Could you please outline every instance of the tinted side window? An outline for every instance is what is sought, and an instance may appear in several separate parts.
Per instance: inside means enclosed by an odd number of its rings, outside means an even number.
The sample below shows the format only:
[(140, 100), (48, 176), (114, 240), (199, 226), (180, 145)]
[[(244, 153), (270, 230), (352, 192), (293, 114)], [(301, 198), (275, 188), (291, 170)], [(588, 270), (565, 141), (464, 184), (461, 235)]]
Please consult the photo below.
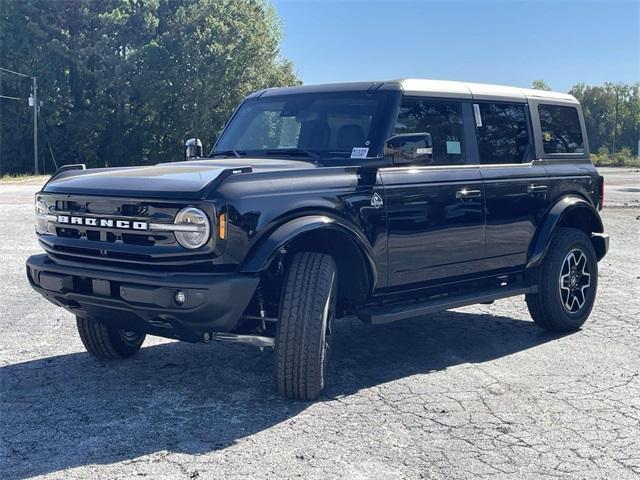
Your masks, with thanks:
[(526, 117), (527, 113), (524, 104), (494, 103), (474, 104), (478, 145), (481, 164), (505, 164), (529, 162), (532, 158), (532, 147)]
[(411, 98), (403, 98), (393, 134), (424, 133), (431, 133), (433, 145), (433, 152), (432, 159), (426, 162), (429, 165), (452, 165), (465, 163), (462, 108), (460, 103), (454, 102), (435, 101)]
[(546, 153), (584, 153), (583, 139), (577, 109), (573, 107), (553, 105), (546, 105), (540, 104), (538, 108), (540, 119), (544, 151)]

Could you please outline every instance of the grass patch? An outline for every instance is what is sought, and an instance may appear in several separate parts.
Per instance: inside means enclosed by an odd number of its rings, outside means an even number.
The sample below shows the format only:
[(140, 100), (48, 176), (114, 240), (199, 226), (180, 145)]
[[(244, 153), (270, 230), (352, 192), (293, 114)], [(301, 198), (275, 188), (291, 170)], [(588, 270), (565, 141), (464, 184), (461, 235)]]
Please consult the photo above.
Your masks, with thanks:
[(597, 166), (628, 167), (640, 167), (640, 157), (634, 156), (629, 148), (624, 148), (612, 155), (609, 154), (607, 149), (603, 147), (599, 150), (597, 154), (592, 154), (592, 161)]
[(24, 174), (4, 174), (0, 179), (0, 183), (14, 183), (30, 181), (46, 180), (50, 176), (46, 175), (42, 175)]

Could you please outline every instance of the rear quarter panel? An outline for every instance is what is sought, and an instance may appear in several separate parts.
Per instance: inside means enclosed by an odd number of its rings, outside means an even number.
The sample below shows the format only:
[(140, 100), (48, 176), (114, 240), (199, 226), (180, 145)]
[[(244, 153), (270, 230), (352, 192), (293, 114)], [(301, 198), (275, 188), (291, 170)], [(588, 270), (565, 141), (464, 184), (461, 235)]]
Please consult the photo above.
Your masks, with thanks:
[[(565, 195), (576, 195), (586, 199), (597, 208), (598, 202), (598, 173), (591, 160), (589, 145), (582, 109), (577, 100), (557, 99), (540, 99), (528, 97), (528, 101), (532, 124), (534, 139), (535, 158), (541, 160), (548, 175), (549, 190), (547, 194), (547, 205), (549, 210), (555, 203)], [(582, 153), (562, 154), (553, 154), (545, 153), (543, 143), (539, 112), (539, 105), (556, 105), (576, 108), (583, 138), (584, 148)]]

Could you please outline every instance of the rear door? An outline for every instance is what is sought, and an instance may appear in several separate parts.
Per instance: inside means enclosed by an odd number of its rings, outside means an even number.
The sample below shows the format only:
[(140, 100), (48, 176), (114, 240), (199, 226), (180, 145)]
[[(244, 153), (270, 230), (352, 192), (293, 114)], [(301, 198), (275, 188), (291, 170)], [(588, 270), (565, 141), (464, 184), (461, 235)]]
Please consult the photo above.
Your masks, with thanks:
[(474, 113), (480, 168), (486, 197), (485, 270), (489, 271), (511, 269), (516, 269), (526, 264), (529, 246), (548, 204), (548, 192), (549, 188), (547, 174), (542, 161), (534, 159), (532, 127), (528, 106), (525, 102), (485, 101), (474, 101)]
[(474, 163), (473, 126), (471, 104), (459, 100), (404, 97), (393, 134), (430, 133), (433, 141), (433, 157), (421, 164), (392, 166), (380, 170), (384, 191), (385, 208), (388, 218), (388, 243), (389, 287), (397, 287), (467, 275), (482, 271), (484, 252), (484, 233), (483, 188), (478, 166)]

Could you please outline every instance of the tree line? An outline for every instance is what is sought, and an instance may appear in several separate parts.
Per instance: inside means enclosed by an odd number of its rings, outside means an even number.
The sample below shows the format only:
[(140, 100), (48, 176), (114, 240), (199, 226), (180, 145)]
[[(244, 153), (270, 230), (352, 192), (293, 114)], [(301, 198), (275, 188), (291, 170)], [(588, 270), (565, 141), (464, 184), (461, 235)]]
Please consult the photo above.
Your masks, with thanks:
[[(606, 82), (600, 86), (593, 86), (580, 83), (572, 87), (568, 93), (574, 96), (581, 104), (584, 116), (590, 149), (596, 163), (605, 164), (640, 164), (636, 158), (640, 155), (638, 149), (640, 138), (640, 81), (633, 84), (617, 84)], [(537, 80), (533, 82), (533, 88), (544, 90), (552, 90), (543, 80)]]
[[(158, 163), (182, 158), (182, 145), (187, 138), (198, 136), (205, 142), (205, 152), (240, 100), (249, 92), (267, 87), (299, 84), (293, 65), (279, 54), (281, 34), (279, 20), (273, 7), (264, 0), (0, 0), (0, 67), (37, 77), (40, 106), (39, 138), (40, 170), (50, 172), (61, 164), (84, 163), (91, 167)], [(601, 161), (615, 161), (638, 155), (638, 141), (640, 137), (640, 83), (629, 85), (606, 83), (600, 86), (576, 85), (569, 91), (582, 103), (591, 149)], [(32, 110), (27, 103), (31, 85), (30, 79), (0, 71), (0, 174), (33, 171)], [(533, 88), (550, 88), (542, 81), (536, 81)]]
[[(1, 0), (0, 5), (0, 67), (38, 77), (38, 97), (42, 102), (39, 121), (41, 170), (52, 171), (56, 164), (85, 163), (92, 167), (155, 163), (180, 159), (185, 139), (196, 136), (210, 142), (240, 101), (249, 92), (271, 86), (285, 86), (299, 83), (291, 62), (281, 57), (279, 51), (281, 32), (279, 20), (272, 6), (263, 0)], [(0, 98), (0, 166), (2, 173), (33, 171), (32, 110), (27, 103), (31, 80), (0, 71), (0, 96), (20, 99)]]

